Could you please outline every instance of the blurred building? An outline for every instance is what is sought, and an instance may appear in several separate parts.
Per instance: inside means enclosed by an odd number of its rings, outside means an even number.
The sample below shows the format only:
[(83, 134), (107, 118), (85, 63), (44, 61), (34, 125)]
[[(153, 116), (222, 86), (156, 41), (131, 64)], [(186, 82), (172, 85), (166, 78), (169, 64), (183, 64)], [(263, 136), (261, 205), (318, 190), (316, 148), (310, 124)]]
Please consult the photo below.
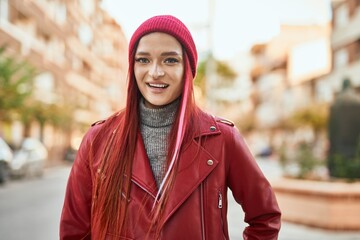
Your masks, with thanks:
[(328, 102), (332, 102), (336, 93), (340, 91), (343, 79), (347, 78), (350, 79), (354, 87), (360, 92), (360, 0), (347, 0), (345, 1), (333, 1), (332, 6), (333, 17), (332, 20), (332, 26), (331, 45), (333, 58), (332, 59), (332, 70), (330, 74), (318, 80), (316, 86), (316, 95), (318, 101)]
[[(26, 59), (32, 65), (36, 67), (39, 73), (35, 80), (35, 86), (34, 97), (42, 103), (67, 105), (74, 108), (73, 115), (75, 129), (79, 129), (79, 126), (87, 126), (91, 123), (109, 115), (124, 105), (125, 97), (125, 86), (127, 70), (127, 40), (122, 29), (105, 11), (100, 8), (100, 0), (0, 0), (0, 46), (6, 45), (7, 54), (20, 59)], [(70, 134), (57, 131), (50, 126), (46, 126), (44, 138), (45, 143), (49, 149), (61, 149), (77, 136), (79, 136), (84, 132), (73, 130)], [(15, 122), (12, 128), (13, 140), (17, 140), (19, 130), (14, 127), (20, 125)], [(31, 133), (35, 138), (39, 136), (39, 128), (34, 123)]]
[[(250, 73), (253, 84), (251, 99), (252, 110), (248, 114), (252, 114), (256, 128), (256, 139), (266, 139), (268, 145), (276, 145), (283, 141), (296, 142), (316, 139), (313, 129), (300, 128), (295, 133), (285, 134), (289, 118), (298, 111), (306, 108), (310, 109), (314, 106), (329, 106), (341, 88), (343, 79), (348, 78), (360, 93), (360, 0), (347, 0), (345, 1), (332, 1), (333, 18), (331, 23), (324, 25), (282, 26), (280, 34), (267, 43), (255, 45), (251, 51), (254, 64)], [(293, 139), (286, 139), (289, 135)]]
[(330, 25), (292, 26), (283, 25), (278, 35), (269, 42), (265, 44), (255, 45), (252, 49), (255, 62), (251, 75), (254, 85), (252, 97), (254, 103), (257, 122), (259, 128), (269, 128), (276, 127), (278, 123), (295, 111), (300, 108), (309, 105), (314, 99), (315, 85), (317, 78), (321, 77), (330, 72), (331, 66), (331, 55), (330, 40), (329, 40), (331, 28)]
[[(301, 129), (301, 131), (287, 134), (287, 119), (298, 110), (311, 105), (316, 98), (316, 86), (318, 79), (328, 74), (331, 70), (331, 49), (330, 45), (331, 25), (329, 23), (324, 25), (282, 25), (279, 34), (266, 43), (254, 45), (251, 50), (251, 62), (253, 62), (250, 73), (249, 73), (252, 84), (248, 100), (247, 106), (251, 106), (250, 110), (244, 116), (250, 116), (250, 121), (245, 119), (252, 129), (256, 128), (248, 138), (252, 145), (254, 152), (260, 152), (272, 146), (278, 147), (285, 141), (289, 142), (302, 140), (313, 138), (313, 134), (310, 129)], [(239, 118), (240, 126), (243, 120)]]

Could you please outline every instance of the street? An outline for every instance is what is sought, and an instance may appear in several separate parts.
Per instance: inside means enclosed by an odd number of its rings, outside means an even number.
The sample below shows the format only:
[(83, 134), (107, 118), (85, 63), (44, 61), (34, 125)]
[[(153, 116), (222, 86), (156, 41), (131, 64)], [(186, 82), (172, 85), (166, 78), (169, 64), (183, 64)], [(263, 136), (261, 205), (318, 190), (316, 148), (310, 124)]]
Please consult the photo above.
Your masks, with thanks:
[(21, 240), (25, 239), (36, 240), (44, 240), (59, 239), (58, 234), (58, 229), (59, 221), (64, 195), (66, 180), (69, 173), (69, 167), (57, 167), (45, 170), (45, 175), (40, 179), (23, 179), (11, 181), (4, 186), (0, 186), (0, 239), (7, 240)]
[[(42, 179), (27, 179), (11, 181), (5, 186), (0, 187), (0, 227), (1, 239), (8, 240), (21, 240), (25, 239), (36, 240), (47, 240), (58, 239), (58, 233), (59, 221), (67, 178), (70, 170), (70, 166), (60, 166), (47, 169)], [(360, 240), (360, 232), (341, 232), (321, 230), (283, 222), (279, 238), (281, 240)], [(230, 191), (229, 194), (229, 207), (228, 218), (230, 235), (231, 239), (242, 239), (242, 231), (246, 225), (243, 222), (244, 215), (241, 209), (232, 199)], [(259, 160), (259, 164), (262, 169), (269, 178), (276, 177), (279, 172), (275, 162), (267, 160)]]

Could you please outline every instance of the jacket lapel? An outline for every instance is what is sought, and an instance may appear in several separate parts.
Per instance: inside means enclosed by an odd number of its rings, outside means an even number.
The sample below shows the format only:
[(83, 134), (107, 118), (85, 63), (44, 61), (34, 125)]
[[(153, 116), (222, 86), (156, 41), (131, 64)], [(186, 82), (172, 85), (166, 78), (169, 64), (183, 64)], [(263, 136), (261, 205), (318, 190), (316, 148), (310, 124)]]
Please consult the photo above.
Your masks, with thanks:
[[(180, 153), (178, 171), (174, 185), (169, 197), (168, 203), (166, 204), (164, 212), (164, 220), (162, 226), (181, 205), (198, 187), (211, 172), (215, 169), (218, 164), (218, 160), (220, 156), (215, 156), (211, 154), (205, 149), (199, 145), (195, 139)], [(216, 123), (212, 117), (200, 118), (202, 119), (199, 134), (195, 135), (200, 138), (204, 136), (219, 134), (220, 132)]]
[(156, 183), (150, 164), (144, 145), (141, 134), (139, 131), (137, 138), (137, 143), (134, 158), (132, 172), (132, 181), (141, 188), (149, 194), (150, 194), (154, 199), (157, 193), (157, 187)]
[[(201, 116), (201, 124), (199, 123), (198, 131), (195, 135), (195, 139), (189, 144), (183, 148), (180, 154), (178, 171), (174, 185), (164, 210), (164, 220), (161, 225), (163, 225), (181, 205), (197, 188), (200, 184), (216, 167), (220, 156), (214, 156), (201, 146), (198, 143), (196, 139), (200, 139), (201, 137), (220, 134), (220, 131), (214, 118), (204, 114), (206, 116)], [(132, 181), (138, 186), (154, 198), (157, 193), (157, 187), (146, 152), (142, 138), (139, 132), (137, 140), (137, 145), (134, 158), (132, 173)]]

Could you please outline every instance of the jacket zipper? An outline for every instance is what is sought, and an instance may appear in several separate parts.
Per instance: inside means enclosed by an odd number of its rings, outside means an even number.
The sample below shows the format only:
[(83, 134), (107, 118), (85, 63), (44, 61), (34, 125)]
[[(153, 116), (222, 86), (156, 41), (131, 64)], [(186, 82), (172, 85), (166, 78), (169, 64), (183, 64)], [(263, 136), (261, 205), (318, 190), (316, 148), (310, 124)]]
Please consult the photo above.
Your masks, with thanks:
[(218, 208), (221, 209), (222, 207), (222, 194), (220, 190), (219, 189), (218, 200)]
[(223, 203), (223, 198), (221, 190), (219, 190), (218, 193), (218, 207), (220, 211), (220, 217), (221, 225), (223, 236), (224, 239), (226, 240), (226, 237), (224, 233), (224, 226), (223, 215), (222, 211)]
[(200, 186), (200, 196), (201, 200), (200, 198), (201, 212), (201, 226), (202, 236), (202, 240), (205, 240), (205, 233), (204, 218), (205, 220), (204, 213), (204, 198), (203, 193), (204, 195), (203, 185), (203, 181)]

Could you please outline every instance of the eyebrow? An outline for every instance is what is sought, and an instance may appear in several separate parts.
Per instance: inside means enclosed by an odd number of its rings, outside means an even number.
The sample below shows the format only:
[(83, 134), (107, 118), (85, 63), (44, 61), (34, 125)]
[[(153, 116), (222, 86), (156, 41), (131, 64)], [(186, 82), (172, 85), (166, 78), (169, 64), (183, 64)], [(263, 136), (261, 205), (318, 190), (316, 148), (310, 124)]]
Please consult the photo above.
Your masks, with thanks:
[[(165, 52), (161, 53), (161, 56), (180, 56), (181, 58), (181, 54), (175, 51), (168, 51), (170, 52)], [(137, 51), (135, 55), (150, 56), (150, 53), (149, 52), (139, 51), (138, 53)]]

